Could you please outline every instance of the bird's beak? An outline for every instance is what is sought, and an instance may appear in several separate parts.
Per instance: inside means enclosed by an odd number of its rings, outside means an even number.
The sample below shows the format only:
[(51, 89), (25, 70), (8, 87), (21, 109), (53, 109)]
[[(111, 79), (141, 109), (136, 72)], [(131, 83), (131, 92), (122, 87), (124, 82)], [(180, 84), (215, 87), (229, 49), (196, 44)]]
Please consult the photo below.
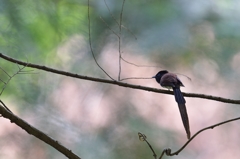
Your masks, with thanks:
[(153, 78), (157, 77), (155, 76), (151, 77)]

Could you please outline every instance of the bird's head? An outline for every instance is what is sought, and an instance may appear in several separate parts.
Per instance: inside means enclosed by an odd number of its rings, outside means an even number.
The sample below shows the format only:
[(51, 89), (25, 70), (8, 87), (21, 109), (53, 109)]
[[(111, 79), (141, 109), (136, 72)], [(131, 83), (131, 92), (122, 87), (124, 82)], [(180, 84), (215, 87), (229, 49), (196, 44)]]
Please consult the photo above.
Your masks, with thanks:
[(155, 78), (158, 83), (160, 83), (160, 81), (163, 75), (164, 75), (169, 72), (166, 70), (162, 70), (160, 71), (154, 76), (151, 78)]

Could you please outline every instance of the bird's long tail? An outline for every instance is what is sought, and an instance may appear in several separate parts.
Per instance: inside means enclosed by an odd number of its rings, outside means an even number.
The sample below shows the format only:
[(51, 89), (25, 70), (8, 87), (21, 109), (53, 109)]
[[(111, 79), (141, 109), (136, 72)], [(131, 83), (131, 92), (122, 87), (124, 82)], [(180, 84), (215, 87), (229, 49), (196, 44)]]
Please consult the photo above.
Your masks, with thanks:
[(186, 102), (180, 90), (180, 88), (173, 88), (175, 99), (178, 104), (179, 109), (181, 116), (184, 127), (187, 134), (187, 138), (190, 139), (191, 135), (190, 130), (189, 121), (187, 111), (185, 104)]

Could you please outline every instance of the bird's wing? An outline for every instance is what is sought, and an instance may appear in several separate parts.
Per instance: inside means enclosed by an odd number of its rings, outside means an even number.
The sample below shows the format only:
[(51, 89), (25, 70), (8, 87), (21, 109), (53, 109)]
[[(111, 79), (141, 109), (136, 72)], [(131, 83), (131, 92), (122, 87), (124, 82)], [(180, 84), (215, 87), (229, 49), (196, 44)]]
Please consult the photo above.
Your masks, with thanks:
[(161, 86), (166, 87), (175, 87), (180, 86), (179, 81), (178, 83), (178, 79), (176, 75), (171, 73), (166, 73), (168, 74), (163, 75), (160, 82)]

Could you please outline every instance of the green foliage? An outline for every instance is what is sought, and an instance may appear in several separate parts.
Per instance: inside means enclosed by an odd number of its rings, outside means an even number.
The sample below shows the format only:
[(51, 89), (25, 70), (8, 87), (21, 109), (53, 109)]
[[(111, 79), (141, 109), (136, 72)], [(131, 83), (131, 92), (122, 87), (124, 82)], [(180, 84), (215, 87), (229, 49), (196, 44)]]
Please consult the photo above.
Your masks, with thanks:
[[(74, 34), (86, 32), (87, 26), (87, 6), (73, 1), (38, 1), (38, 2), (29, 0), (21, 2), (16, 3), (10, 0), (11, 1), (4, 1), (2, 5), (8, 7), (3, 7), (2, 10), (3, 13), (0, 18), (3, 24), (0, 29), (1, 34), (3, 35), (1, 39), (1, 51), (18, 57), (23, 57), (16, 55), (23, 54), (27, 55), (32, 54), (42, 59), (43, 59), (54, 49), (62, 42)], [(11, 48), (17, 48), (14, 50)]]

